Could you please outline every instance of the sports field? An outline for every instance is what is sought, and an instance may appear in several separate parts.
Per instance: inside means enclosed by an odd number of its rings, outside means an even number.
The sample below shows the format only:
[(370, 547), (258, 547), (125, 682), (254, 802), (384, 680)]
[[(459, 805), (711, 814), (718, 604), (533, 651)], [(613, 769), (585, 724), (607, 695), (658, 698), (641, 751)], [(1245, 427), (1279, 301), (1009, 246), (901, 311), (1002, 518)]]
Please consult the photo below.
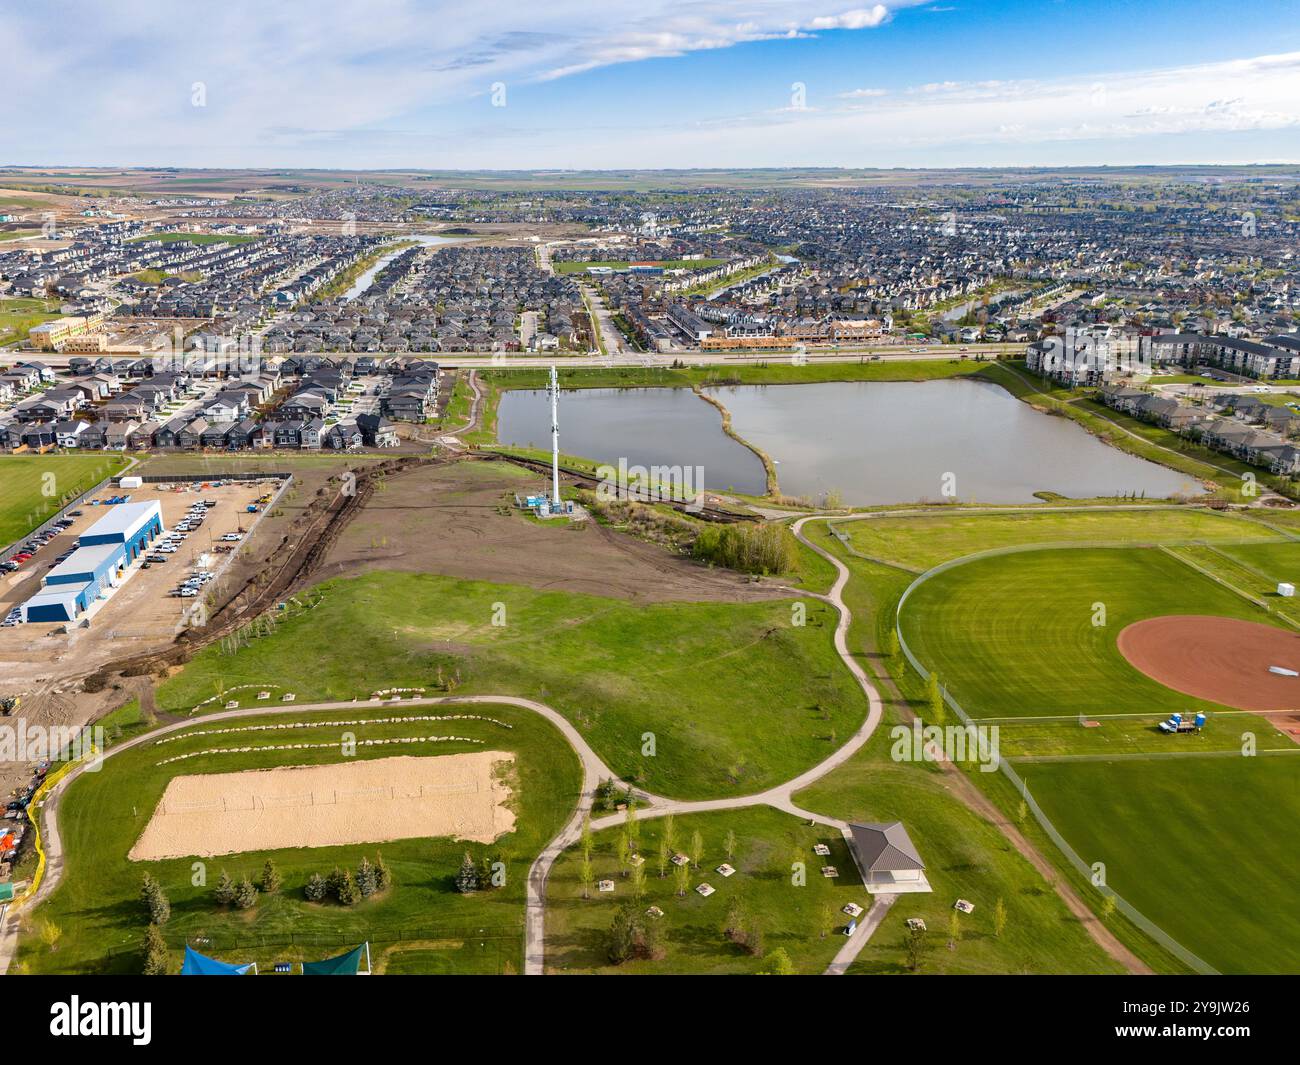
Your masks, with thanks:
[[(486, 964), (477, 950), (443, 952), (438, 944), (478, 942), (475, 935), (502, 945), (492, 953), (517, 971), (522, 963), (524, 883), (530, 861), (570, 817), (581, 780), (577, 758), (556, 729), (534, 713), (506, 706), (408, 707), (392, 704), (329, 712), (271, 713), (218, 722), (199, 720), (165, 743), (150, 742), (107, 759), (99, 772), (81, 774), (60, 797), (59, 822), (65, 857), (63, 876), (54, 894), (29, 917), (18, 958), (28, 972), (139, 973), (140, 943), (147, 919), (138, 899), (142, 872), (148, 869), (169, 896), (172, 912), (164, 930), (177, 965), (185, 939), (201, 935), (209, 943), (205, 952), (223, 959), (266, 963), (327, 957), (368, 938), (374, 951), (416, 940), (432, 945), (434, 971), (457, 971), (462, 960), (474, 972)], [(211, 858), (132, 862), (127, 856), (174, 777), (303, 765), (325, 767), (387, 762), (394, 753), (433, 763), (447, 755), (480, 755), (485, 751), (511, 752), (515, 759), (505, 776), (515, 828), (490, 844), (467, 843), (433, 835), (388, 841), (244, 852)], [(363, 856), (373, 863), (380, 853), (393, 872), (393, 888), (353, 906), (305, 901), (302, 889), (313, 872), (327, 876), (335, 866), (355, 870)], [(260, 895), (255, 908), (243, 910), (217, 906), (212, 893), (221, 871), (256, 881), (267, 857), (274, 859), (285, 882), (277, 893)], [(456, 893), (453, 880), (464, 853), (505, 863), (505, 886), (469, 895)], [(434, 734), (465, 739), (393, 745), (391, 740)], [(39, 937), (46, 921), (61, 932), (52, 950)], [(341, 745), (349, 732), (357, 741), (355, 756), (345, 756)], [(421, 971), (421, 956), (412, 954), (400, 963), (409, 971)], [(290, 729), (250, 727), (295, 723), (305, 726)], [(159, 764), (164, 759), (198, 753), (195, 757)], [(196, 870), (207, 883), (195, 886)]]
[(72, 497), (125, 467), (128, 461), (122, 456), (102, 452), (68, 455), (0, 455), (0, 547), (22, 537), (59, 509), (63, 498)]
[(1115, 645), (1119, 632), (1136, 621), (1167, 615), (1205, 614), (1265, 622), (1269, 617), (1250, 603), (1155, 547), (1114, 549), (1040, 550), (979, 559), (940, 573), (918, 586), (904, 606), (901, 618), (903, 635), (920, 660), (936, 671), (952, 696), (975, 718), (1064, 717), (1149, 713), (1153, 720), (1176, 710), (1220, 708), (1215, 704), (1174, 692), (1150, 679), (1128, 663)]
[[(1296, 871), (1294, 824), (1300, 796), (1300, 751), (1288, 717), (1265, 718), (1233, 708), (1252, 705), (1245, 690), (1260, 681), (1243, 675), (1239, 692), (1216, 676), (1221, 704), (1179, 692), (1197, 690), (1194, 677), (1165, 677), (1169, 687), (1131, 665), (1117, 645), (1121, 631), (1146, 620), (1204, 615), (1226, 633), (1239, 621), (1278, 633), (1280, 649), (1297, 634), (1283, 613), (1291, 604), (1270, 589), (1300, 558), (1300, 545), (1281, 537), (1217, 536), (1252, 524), (1248, 518), (1156, 511), (1142, 529), (1148, 546), (1027, 548), (961, 562), (918, 583), (900, 612), (900, 631), (923, 665), (936, 671), (950, 694), (978, 721), (999, 723), (1003, 751), (1057, 828), (1086, 863), (1106, 862), (1109, 887), (1209, 966), (1226, 972), (1284, 972), (1300, 951), (1300, 922), (1287, 913)], [(1019, 537), (1001, 518), (964, 515), (951, 520), (917, 519), (894, 539), (864, 543), (883, 557), (930, 561), (963, 555)], [(1211, 713), (1205, 733), (1168, 737), (1154, 726), (1173, 711)], [(1115, 532), (1114, 514), (1047, 518), (1057, 543), (1078, 543), (1069, 533), (1093, 522)], [(1004, 802), (1013, 801), (1002, 783), (971, 776)], [(1220, 673), (1236, 665), (1211, 648)], [(893, 525), (871, 521), (873, 535), (882, 537)], [(1143, 540), (1135, 525), (1130, 541)]]
[(1183, 945), (1223, 972), (1295, 973), (1300, 950), (1300, 913), (1296, 906), (1296, 884), (1300, 882), (1300, 853), (1295, 826), (1300, 823), (1300, 754), (1252, 757), (1036, 764), (1026, 770), (1030, 786), (1046, 812), (1087, 863), (1105, 862), (1107, 883)]

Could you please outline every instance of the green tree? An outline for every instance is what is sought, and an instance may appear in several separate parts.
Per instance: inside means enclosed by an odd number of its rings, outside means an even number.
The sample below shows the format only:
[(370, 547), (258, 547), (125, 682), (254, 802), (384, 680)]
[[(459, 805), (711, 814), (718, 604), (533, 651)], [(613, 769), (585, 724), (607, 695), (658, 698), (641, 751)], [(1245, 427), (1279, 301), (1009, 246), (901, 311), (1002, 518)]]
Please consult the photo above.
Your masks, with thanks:
[(675, 867), (674, 874), (677, 895), (684, 898), (686, 895), (690, 877), (690, 868), (689, 863), (683, 863)]
[(927, 931), (919, 927), (909, 927), (906, 934), (905, 943), (908, 971), (917, 972), (922, 965), (929, 946)]
[(630, 840), (626, 830), (620, 833), (617, 848), (617, 858), (621, 876), (626, 877), (629, 871), (631, 858), (632, 854)]
[(631, 877), (631, 885), (633, 897), (638, 900), (642, 899), (645, 896), (646, 886), (645, 882), (646, 878), (644, 863), (633, 867)]
[(926, 694), (926, 706), (928, 717), (928, 723), (942, 725), (946, 719), (946, 707), (937, 674), (933, 670), (927, 679)]
[(151, 923), (147, 927), (144, 943), (144, 950), (143, 975), (167, 975), (169, 967), (169, 958), (166, 945), (158, 925)]
[(786, 950), (779, 946), (765, 958), (766, 967), (759, 975), (776, 975), (783, 976), (796, 975), (795, 967)]
[(273, 860), (268, 858), (264, 864), (259, 881), (259, 885), (262, 892), (269, 894), (277, 893), (282, 885), (282, 878)]
[(227, 871), (223, 869), (220, 874), (214, 890), (214, 898), (219, 905), (228, 906), (233, 903), (235, 895), (235, 883)]
[(355, 878), (359, 894), (363, 898), (369, 898), (377, 890), (375, 868), (364, 855), (358, 866)]
[(594, 845), (590, 816), (588, 813), (583, 819), (580, 835), (580, 847), (582, 856), (587, 859), (590, 859)]
[(246, 876), (241, 879), (236, 888), (235, 899), (235, 905), (241, 909), (250, 909), (257, 903), (258, 891), (256, 885)]
[(304, 887), (304, 895), (307, 900), (313, 902), (319, 902), (325, 899), (328, 893), (327, 881), (318, 873), (313, 872)]
[(692, 832), (690, 843), (689, 857), (694, 868), (698, 870), (703, 853), (704, 845), (702, 835), (698, 829)]
[(391, 872), (381, 854), (378, 854), (375, 866), (375, 889), (376, 893), (381, 893), (387, 890), (392, 886), (393, 880)]
[(338, 886), (337, 900), (344, 906), (353, 906), (360, 900), (361, 895), (353, 875), (350, 870), (343, 870)]
[(667, 875), (667, 871), (671, 856), (671, 849), (667, 835), (661, 835), (658, 846), (657, 860), (658, 874), (661, 879)]
[(734, 830), (729, 828), (724, 839), (724, 852), (728, 863), (732, 862), (737, 844), (737, 838)]
[(161, 925), (165, 924), (170, 916), (170, 906), (169, 901), (162, 887), (148, 872), (143, 875), (140, 896), (148, 915), (149, 921), (154, 924)]
[(592, 863), (589, 856), (583, 855), (580, 860), (579, 876), (583, 889), (582, 899), (589, 899), (591, 886), (594, 880), (594, 873)]
[(470, 855), (467, 851), (464, 856), (459, 870), (455, 878), (455, 886), (457, 891), (462, 894), (470, 894), (478, 889), (478, 872)]
[(639, 920), (634, 903), (622, 903), (616, 912), (607, 935), (607, 957), (612, 964), (620, 965), (634, 957), (636, 951), (639, 934)]

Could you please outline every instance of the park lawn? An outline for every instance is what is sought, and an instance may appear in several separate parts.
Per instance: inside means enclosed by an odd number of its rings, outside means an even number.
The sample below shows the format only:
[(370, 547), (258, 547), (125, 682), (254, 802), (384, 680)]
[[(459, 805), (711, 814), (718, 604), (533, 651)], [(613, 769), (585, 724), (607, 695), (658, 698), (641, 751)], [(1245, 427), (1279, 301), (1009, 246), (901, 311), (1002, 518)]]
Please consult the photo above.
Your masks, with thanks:
[[(1045, 880), (996, 828), (952, 796), (941, 773), (929, 766), (889, 761), (887, 728), (845, 765), (795, 797), (801, 807), (847, 820), (878, 823), (902, 820), (925, 863), (932, 893), (902, 894), (849, 971), (853, 974), (895, 974), (906, 973), (905, 920), (919, 916), (926, 922), (928, 950), (918, 972), (925, 974), (982, 974), (1115, 973), (1123, 970), (1094, 941)], [(950, 915), (957, 897), (975, 903), (975, 913), (960, 918), (962, 937), (953, 951), (947, 948)], [(1007, 927), (996, 936), (992, 917), (999, 898), (1007, 910)]]
[(479, 932), (460, 939), (404, 942), (387, 945), (380, 951), (372, 944), (372, 961), (377, 975), (508, 975), (518, 972), (518, 944), (513, 936), (487, 936)]
[[(1035, 550), (974, 560), (940, 573), (918, 586), (901, 608), (903, 637), (926, 668), (936, 671), (950, 694), (973, 718), (1074, 717), (1150, 712), (1154, 720), (1176, 710), (1219, 710), (1221, 706), (1167, 689), (1130, 665), (1116, 649), (1117, 634), (1134, 621), (1165, 615), (1206, 614), (1268, 623), (1271, 616), (1158, 548)], [(1104, 607), (1105, 625), (1092, 623)]]
[[(276, 961), (313, 960), (337, 954), (368, 938), (375, 945), (404, 940), (466, 940), (478, 934), (505, 940), (516, 972), (522, 963), (524, 888), (530, 862), (570, 817), (581, 782), (578, 760), (557, 729), (533, 712), (505, 706), (412, 707), (363, 705), (342, 712), (310, 711), (207, 724), (200, 718), (184, 738), (161, 744), (146, 743), (107, 759), (99, 772), (81, 774), (61, 798), (59, 826), (65, 849), (64, 875), (53, 895), (27, 919), (18, 957), (26, 971), (36, 973), (139, 973), (140, 943), (146, 920), (137, 898), (142, 874), (150, 871), (169, 896), (173, 914), (163, 929), (177, 970), (186, 940), (202, 940), (201, 950), (226, 961), (257, 961), (263, 970)], [(357, 759), (406, 755), (429, 756), (488, 750), (512, 750), (517, 758), (510, 771), (517, 828), (491, 844), (467, 844), (444, 838), (399, 840), (334, 847), (253, 852), (202, 859), (207, 886), (192, 886), (195, 867), (191, 859), (131, 862), (126, 855), (151, 816), (168, 780), (177, 775), (342, 761), (339, 748), (284, 751), (254, 750), (157, 765), (161, 758), (217, 748), (261, 747), (288, 742), (338, 742), (344, 729), (358, 740), (447, 734), (484, 740), (483, 745), (458, 742), (357, 748)], [(394, 887), (349, 909), (334, 903), (307, 903), (302, 888), (313, 871), (326, 876), (334, 866), (355, 868), (363, 855), (373, 861), (380, 852), (393, 871)], [(249, 911), (225, 911), (210, 896), (221, 870), (256, 880), (266, 858), (273, 858), (285, 880), (281, 890)], [(468, 896), (457, 894), (452, 882), (464, 852), (506, 862), (506, 886)], [(204, 729), (293, 720), (327, 723), (291, 732), (252, 732), (199, 736)], [(471, 720), (340, 725), (336, 722), (402, 716), (443, 716), (459, 713), (481, 715), (502, 723)], [(40, 940), (39, 931), (48, 921), (63, 932), (52, 951)], [(475, 951), (442, 958), (436, 971), (445, 971), (461, 957), (479, 967)]]
[(1300, 916), (1295, 907), (1295, 886), (1300, 876), (1300, 853), (1293, 828), (1300, 820), (1300, 777), (1295, 755), (1043, 764), (1031, 767), (1030, 788), (1045, 811), (1086, 863), (1104, 862), (1108, 885), (1184, 946), (1224, 973), (1294, 973), (1300, 952)]
[[(220, 643), (209, 646), (158, 690), (159, 706), (183, 713), (227, 686), (278, 683), (304, 700), (350, 700), (392, 686), (434, 688), (459, 676), (458, 693), (509, 694), (542, 700), (567, 716), (617, 773), (636, 779), (652, 791), (690, 799), (739, 794), (774, 785), (823, 759), (850, 735), (865, 717), (865, 699), (833, 651), (834, 609), (821, 601), (806, 599), (806, 625), (792, 625), (792, 599), (753, 603), (641, 603), (421, 574), (378, 572), (322, 584), (323, 602), (230, 655)], [(654, 756), (642, 754), (649, 733), (654, 736)]]
[[(126, 467), (128, 460), (122, 456), (103, 452), (81, 454), (13, 455), (0, 456), (0, 546), (20, 539), (60, 509), (65, 499), (70, 499)], [(47, 482), (53, 495), (46, 495)], [(45, 480), (47, 474), (53, 474), (51, 481)]]
[(1152, 507), (1129, 510), (1080, 507), (1067, 510), (1026, 510), (1006, 513), (947, 510), (918, 515), (888, 515), (835, 523), (836, 528), (849, 535), (851, 546), (861, 554), (921, 571), (955, 558), (987, 550), (1034, 544), (1078, 545), (1228, 542), (1283, 541), (1283, 535), (1248, 519), (1201, 509)]
[[(799, 974), (820, 974), (843, 943), (841, 932), (849, 919), (839, 910), (850, 901), (866, 908), (870, 901), (840, 832), (826, 826), (810, 827), (806, 821), (767, 806), (681, 816), (674, 818), (674, 851), (688, 852), (693, 833), (699, 832), (704, 845), (699, 869), (692, 869), (686, 897), (678, 897), (672, 864), (662, 880), (658, 873), (659, 844), (667, 819), (647, 818), (635, 823), (646, 876), (640, 910), (656, 904), (665, 914), (659, 921), (664, 940), (665, 957), (609, 964), (606, 933), (619, 906), (633, 896), (632, 879), (621, 875), (616, 851), (623, 826), (595, 832), (592, 858), (593, 884), (590, 898), (582, 899), (580, 844), (567, 849), (553, 867), (547, 886), (547, 971), (552, 972), (614, 974), (751, 974), (764, 971), (771, 951), (784, 948)], [(763, 931), (763, 948), (755, 956), (724, 938), (722, 927), (733, 898), (738, 898)], [(599, 893), (594, 882), (608, 878), (616, 882), (613, 893)], [(729, 830), (736, 835), (736, 849), (728, 861), (724, 844)], [(812, 852), (814, 843), (829, 844), (832, 854), (823, 860)], [(840, 876), (832, 880), (819, 874), (824, 862), (836, 866)], [(694, 891), (700, 883), (709, 883), (716, 892), (706, 898)], [(726, 861), (738, 871), (724, 878), (715, 869)], [(805, 862), (803, 883), (796, 884), (795, 862)]]

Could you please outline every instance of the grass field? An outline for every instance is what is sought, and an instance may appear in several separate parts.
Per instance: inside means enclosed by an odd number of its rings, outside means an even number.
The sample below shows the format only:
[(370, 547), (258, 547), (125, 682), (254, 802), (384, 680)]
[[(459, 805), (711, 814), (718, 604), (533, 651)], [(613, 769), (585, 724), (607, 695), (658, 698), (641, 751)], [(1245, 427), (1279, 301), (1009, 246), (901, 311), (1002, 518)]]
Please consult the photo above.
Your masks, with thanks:
[[(63, 878), (53, 895), (28, 920), (18, 959), (28, 972), (139, 973), (139, 943), (146, 921), (137, 897), (145, 870), (159, 880), (171, 901), (172, 915), (164, 930), (177, 968), (185, 940), (203, 939), (199, 949), (228, 961), (256, 960), (264, 971), (272, 962), (323, 959), (370, 938), (375, 953), (397, 943), (403, 972), (521, 969), (524, 884), (529, 863), (572, 813), (580, 780), (578, 760), (556, 729), (535, 714), (509, 707), (475, 706), (463, 710), (500, 721), (444, 721), (342, 725), (335, 722), (405, 715), (445, 715), (459, 712), (453, 707), (404, 708), (391, 706), (249, 718), (206, 726), (200, 719), (184, 738), (161, 745), (148, 743), (108, 759), (99, 772), (80, 775), (61, 798), (59, 822), (66, 858)], [(339, 762), (340, 748), (274, 751), (255, 749), (285, 742), (338, 744), (345, 729), (359, 740), (420, 735), (452, 735), (482, 739), (486, 747), (462, 742), (357, 748), (357, 759), (389, 757), (395, 753), (430, 757), (484, 749), (511, 750), (517, 755), (511, 778), (517, 827), (492, 845), (464, 844), (443, 838), (239, 854), (208, 859), (196, 866), (190, 859), (134, 863), (126, 857), (172, 775)], [(390, 891), (351, 907), (305, 901), (301, 890), (313, 871), (326, 875), (336, 866), (354, 869), (364, 855), (373, 862), (381, 852), (396, 881)], [(221, 870), (256, 879), (267, 857), (273, 858), (285, 880), (279, 893), (261, 896), (252, 911), (224, 910), (210, 896)], [(451, 884), (464, 851), (506, 862), (506, 886), (464, 897)], [(251, 732), (212, 736), (188, 735), (204, 729), (293, 720), (323, 723), (291, 732)], [(158, 765), (159, 759), (197, 750), (249, 747), (254, 750)], [(51, 951), (37, 934), (44, 921), (53, 923), (62, 933)], [(197, 870), (206, 878), (206, 886), (192, 885)], [(484, 952), (477, 944), (489, 941), (494, 949)]]
[(949, 510), (919, 515), (886, 516), (840, 523), (836, 527), (849, 535), (852, 548), (865, 555), (921, 571), (948, 560), (981, 551), (1023, 545), (1048, 544), (1073, 544), (1236, 543), (1244, 541), (1285, 541), (1284, 535), (1248, 518), (1192, 508), (1147, 508), (1126, 510), (1083, 508), (1062, 511), (1030, 510), (1002, 513)]
[(1295, 825), (1300, 822), (1300, 761), (1290, 755), (1248, 758), (1034, 765), (1029, 774), (1030, 786), (1047, 813), (1087, 863), (1104, 861), (1108, 884), (1190, 950), (1223, 972), (1295, 973), (1300, 954), (1300, 916), (1295, 907), (1295, 886), (1300, 877), (1300, 849), (1296, 848)]
[[(919, 586), (904, 606), (901, 619), (904, 637), (923, 663), (937, 672), (949, 691), (973, 718), (1105, 715), (1147, 711), (1154, 721), (1174, 710), (1217, 709), (1215, 705), (1167, 689), (1128, 664), (1114, 644), (1118, 633), (1133, 621), (1170, 614), (1211, 614), (1264, 622), (1270, 619), (1263, 611), (1157, 548), (1039, 550), (979, 559), (939, 574)], [(1105, 612), (1105, 625), (1094, 625), (1099, 603)]]
[(55, 318), (59, 317), (58, 302), (27, 298), (0, 298), (0, 344), (7, 344), (25, 340), (33, 327)]
[[(592, 866), (595, 879), (614, 879), (615, 892), (599, 893), (593, 885), (590, 898), (582, 899), (579, 847), (571, 847), (556, 864), (548, 881), (547, 928), (547, 966), (550, 971), (602, 974), (743, 974), (763, 971), (769, 952), (783, 947), (800, 973), (821, 973), (844, 941), (838, 933), (849, 920), (839, 909), (850, 901), (867, 908), (870, 902), (840, 833), (824, 826), (811, 827), (804, 821), (767, 807), (676, 817), (673, 850), (685, 852), (694, 832), (699, 832), (704, 845), (699, 869), (692, 869), (685, 898), (677, 896), (672, 864), (664, 878), (659, 878), (657, 853), (666, 822), (661, 817), (640, 822), (638, 851), (645, 859), (645, 892), (639, 907), (659, 906), (665, 913), (659, 920), (666, 956), (611, 965), (606, 955), (606, 934), (618, 906), (634, 895), (630, 878), (620, 875), (616, 843), (624, 828), (608, 829), (595, 835)], [(738, 897), (763, 930), (764, 948), (753, 956), (724, 937), (722, 928), (731, 900)], [(736, 849), (728, 862), (738, 871), (724, 878), (715, 869), (727, 860), (724, 845), (729, 830), (736, 835)], [(841, 875), (833, 880), (819, 875), (822, 863), (835, 864)], [(818, 858), (811, 849), (819, 841), (832, 847), (829, 859)], [(805, 862), (804, 884), (794, 883), (794, 862)], [(716, 889), (707, 899), (693, 889), (704, 882)]]
[[(158, 690), (160, 707), (182, 712), (233, 684), (274, 682), (296, 692), (298, 699), (349, 700), (389, 686), (437, 686), (439, 670), (445, 679), (460, 675), (459, 693), (510, 693), (542, 700), (568, 716), (616, 771), (641, 780), (651, 791), (692, 798), (742, 793), (773, 785), (818, 762), (848, 738), (865, 715), (865, 701), (832, 649), (834, 611), (820, 601), (808, 600), (806, 626), (793, 626), (791, 600), (756, 603), (642, 603), (418, 574), (376, 572), (321, 584), (324, 602), (231, 655), (212, 645)], [(643, 755), (647, 734), (654, 734), (654, 756)]]
[(72, 497), (125, 467), (128, 461), (122, 456), (101, 452), (73, 455), (34, 455), (0, 456), (0, 546), (18, 540), (59, 509), (62, 499)]
[[(925, 863), (932, 894), (902, 895), (849, 972), (868, 974), (892, 974), (905, 971), (905, 919), (918, 915), (927, 922), (930, 947), (921, 973), (1108, 973), (1120, 971), (1118, 965), (1104, 954), (1038, 873), (995, 828), (952, 796), (943, 775), (926, 766), (889, 761), (887, 732), (880, 733), (864, 752), (795, 798), (801, 806), (847, 820), (877, 822), (901, 819)], [(975, 913), (962, 919), (962, 939), (954, 951), (946, 947), (947, 922), (957, 897), (975, 903)], [(996, 935), (992, 919), (997, 900), (1002, 899), (1007, 912), (1007, 925), (1001, 936)]]

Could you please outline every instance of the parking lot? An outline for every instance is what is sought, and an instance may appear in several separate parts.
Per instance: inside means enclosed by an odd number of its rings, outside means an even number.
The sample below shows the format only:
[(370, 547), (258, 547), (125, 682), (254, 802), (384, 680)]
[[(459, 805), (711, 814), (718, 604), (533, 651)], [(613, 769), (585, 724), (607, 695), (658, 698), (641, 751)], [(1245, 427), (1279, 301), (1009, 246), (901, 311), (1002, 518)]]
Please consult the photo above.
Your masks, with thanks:
[[(95, 660), (121, 656), (171, 637), (243, 544), (245, 536), (263, 508), (259, 501), (274, 495), (280, 482), (271, 478), (254, 482), (178, 482), (147, 484), (128, 493), (133, 503), (158, 499), (162, 509), (164, 530), (107, 600), (95, 604), (77, 623), (21, 623), (0, 628), (0, 663), (37, 652), (46, 660), (73, 648)], [(66, 515), (70, 523), (24, 561), (16, 571), (0, 575), (0, 618), (10, 619), (15, 608), (39, 590), (41, 577), (76, 546), (77, 538), (111, 509), (87, 500)], [(121, 493), (106, 489), (93, 498), (100, 501)]]

